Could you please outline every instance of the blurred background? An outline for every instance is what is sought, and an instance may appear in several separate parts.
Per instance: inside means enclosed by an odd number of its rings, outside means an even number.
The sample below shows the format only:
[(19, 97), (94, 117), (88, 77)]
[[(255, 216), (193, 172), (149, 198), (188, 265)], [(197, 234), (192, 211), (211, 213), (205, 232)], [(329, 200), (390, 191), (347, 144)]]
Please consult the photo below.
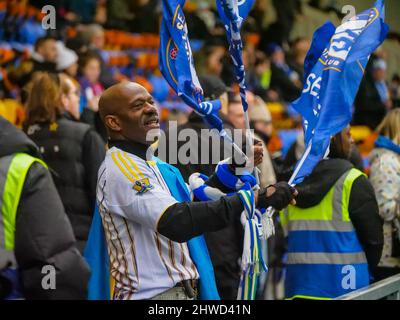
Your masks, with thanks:
[[(37, 71), (65, 72), (79, 83), (80, 97), (80, 113), (97, 112), (96, 101), (103, 90), (117, 81), (131, 80), (142, 84), (152, 93), (159, 105), (164, 128), (168, 120), (176, 120), (185, 124), (191, 111), (173, 92), (161, 75), (158, 64), (159, 29), (161, 12), (160, 0), (63, 0), (59, 1), (39, 0), (0, 0), (0, 114), (19, 127), (23, 126), (25, 115), (26, 91), (33, 74)], [(368, 8), (373, 4), (373, 0), (258, 0), (243, 28), (245, 42), (244, 55), (250, 104), (263, 107), (262, 113), (254, 113), (263, 121), (265, 140), (279, 177), (282, 166), (295, 163), (302, 150), (301, 126), (299, 117), (289, 104), (300, 95), (303, 84), (303, 64), (314, 31), (329, 19), (337, 26), (346, 14), (341, 13), (344, 5), (353, 5), (357, 13)], [(400, 22), (398, 18), (400, 2), (396, 0), (386, 0), (387, 21), (391, 30), (388, 38), (371, 59), (354, 105), (355, 111), (352, 130), (361, 158), (361, 164), (368, 172), (368, 158), (376, 137), (374, 130), (389, 110), (400, 106)], [(198, 75), (212, 75), (221, 79), (229, 87), (228, 101), (230, 113), (235, 118), (235, 106), (238, 89), (234, 83), (232, 67), (228, 54), (224, 31), (215, 8), (215, 1), (187, 1), (184, 8)], [(56, 13), (56, 29), (43, 30), (41, 21), (45, 15), (40, 11), (45, 4), (54, 6)], [(97, 125), (97, 131), (106, 140), (104, 129)], [(83, 116), (81, 120), (86, 121), (87, 117)]]

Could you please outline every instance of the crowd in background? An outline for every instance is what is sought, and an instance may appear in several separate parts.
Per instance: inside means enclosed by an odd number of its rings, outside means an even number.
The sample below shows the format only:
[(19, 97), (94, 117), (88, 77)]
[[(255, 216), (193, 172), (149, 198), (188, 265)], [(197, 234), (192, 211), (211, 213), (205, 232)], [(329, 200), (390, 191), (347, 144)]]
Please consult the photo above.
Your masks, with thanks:
[[(163, 128), (168, 129), (168, 120), (177, 120), (180, 129), (188, 127), (198, 129), (204, 126), (201, 119), (176, 96), (161, 75), (157, 61), (158, 39), (161, 5), (159, 0), (88, 0), (52, 1), (48, 0), (0, 1), (0, 114), (25, 132), (39, 148), (41, 155), (51, 169), (52, 176), (78, 241), (78, 248), (82, 253), (87, 238), (94, 206), (97, 171), (104, 157), (107, 134), (98, 114), (98, 103), (101, 93), (112, 84), (126, 80), (139, 82), (153, 95), (159, 107)], [(245, 44), (243, 55), (246, 72), (250, 122), (256, 136), (264, 145), (266, 156), (261, 167), (261, 183), (266, 186), (289, 178), (297, 161), (304, 151), (300, 117), (289, 104), (302, 93), (304, 60), (310, 46), (311, 33), (306, 37), (291, 38), (296, 17), (302, 14), (303, 2), (298, 0), (276, 1), (260, 1), (255, 6), (243, 29)], [(398, 238), (400, 209), (400, 153), (394, 154), (379, 148), (372, 151), (378, 134), (385, 136), (400, 148), (400, 90), (400, 75), (388, 66), (386, 50), (380, 47), (371, 58), (354, 104), (353, 135), (356, 142), (351, 158), (354, 165), (371, 175), (382, 217), (385, 222), (385, 248), (381, 267), (400, 269), (400, 247)], [(212, 1), (187, 1), (185, 12), (197, 70), (206, 99), (213, 100), (219, 98), (224, 101), (221, 116), (227, 126), (244, 130), (244, 118), (223, 29)], [(268, 261), (273, 270), (271, 282), (278, 283), (283, 271), (282, 255), (284, 244), (279, 241), (279, 227), (268, 248)], [(41, 27), (41, 7), (51, 4), (57, 9), (57, 29), (44, 31)], [(323, 7), (316, 1), (311, 1), (308, 5), (319, 10), (332, 12), (341, 19), (341, 14), (335, 6)], [(208, 174), (216, 168), (203, 166), (197, 170)], [(272, 9), (276, 14), (276, 21), (269, 21), (268, 13)], [(279, 292), (268, 292), (268, 297), (280, 297)], [(186, 165), (181, 170), (185, 178)]]

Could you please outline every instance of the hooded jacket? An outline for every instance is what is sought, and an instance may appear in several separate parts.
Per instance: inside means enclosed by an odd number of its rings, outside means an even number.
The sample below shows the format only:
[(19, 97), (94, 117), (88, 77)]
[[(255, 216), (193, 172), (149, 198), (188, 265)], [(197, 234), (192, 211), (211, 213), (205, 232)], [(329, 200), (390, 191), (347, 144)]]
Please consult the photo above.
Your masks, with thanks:
[[(14, 252), (19, 269), (21, 278), (23, 295), (27, 299), (83, 299), (87, 297), (86, 289), (90, 272), (86, 263), (76, 247), (76, 243), (71, 225), (66, 215), (61, 201), (48, 170), (37, 162), (32, 165), (27, 174), (17, 211)], [(34, 143), (22, 132), (0, 116), (0, 157), (20, 153), (26, 153), (37, 158), (41, 157)], [(56, 268), (56, 290), (46, 290), (42, 288), (42, 282), (44, 275), (41, 269), (48, 264)]]
[[(361, 176), (354, 181), (351, 191), (349, 203), (349, 215), (359, 240), (365, 252), (369, 266), (372, 272), (378, 263), (382, 254), (383, 244), (383, 224), (379, 214), (379, 210), (374, 191), (366, 176)], [(353, 166), (348, 160), (336, 159), (331, 159), (323, 160), (316, 166), (311, 175), (304, 179), (302, 183), (296, 186), (299, 194), (296, 200), (296, 206), (303, 209), (309, 208), (319, 204), (340, 177), (346, 172), (350, 170)]]

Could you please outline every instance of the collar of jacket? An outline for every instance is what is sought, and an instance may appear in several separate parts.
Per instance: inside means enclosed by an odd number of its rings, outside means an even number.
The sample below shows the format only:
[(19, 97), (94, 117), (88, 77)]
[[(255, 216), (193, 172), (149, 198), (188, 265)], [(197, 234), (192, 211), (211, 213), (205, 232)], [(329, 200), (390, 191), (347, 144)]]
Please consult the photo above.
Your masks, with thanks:
[(122, 150), (135, 155), (146, 161), (146, 160), (150, 160), (146, 158), (147, 152), (150, 147), (150, 146), (136, 142), (127, 140), (109, 140), (108, 143), (109, 148), (116, 147)]
[(64, 112), (64, 113), (60, 115), (57, 119), (57, 120), (61, 118), (63, 118), (73, 121), (78, 122), (80, 121), (76, 119), (68, 112)]

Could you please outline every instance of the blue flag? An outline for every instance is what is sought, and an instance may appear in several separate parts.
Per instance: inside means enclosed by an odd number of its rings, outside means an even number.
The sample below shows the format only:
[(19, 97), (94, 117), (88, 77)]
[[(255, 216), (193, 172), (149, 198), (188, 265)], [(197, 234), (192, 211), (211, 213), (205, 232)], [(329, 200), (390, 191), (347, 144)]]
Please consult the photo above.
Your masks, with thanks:
[(239, 23), (239, 30), (242, 24), (246, 19), (254, 4), (255, 0), (230, 0), (226, 1), (216, 0), (217, 7), (220, 17), (222, 21), (225, 26), (229, 26), (231, 22), (236, 21)]
[(110, 300), (110, 277), (109, 260), (106, 242), (102, 225), (101, 217), (97, 205), (96, 205), (86, 247), (84, 251), (84, 256), (91, 269), (91, 276), (88, 285), (88, 300)]
[(162, 0), (162, 19), (160, 33), (159, 64), (161, 72), (169, 84), (183, 101), (201, 115), (210, 126), (221, 132), (223, 129), (222, 122), (218, 115), (221, 105), (219, 100), (208, 102), (203, 102), (203, 91), (199, 82), (194, 65), (193, 56), (189, 40), (187, 26), (183, 10), (185, 0)]
[(302, 115), (306, 150), (296, 167), (295, 171), (290, 182), (297, 184), (310, 174), (319, 161), (323, 158), (329, 147), (331, 137), (343, 130), (350, 123), (352, 116), (352, 106), (370, 56), (384, 40), (388, 32), (388, 27), (384, 21), (384, 0), (378, 0), (372, 8), (353, 17), (336, 28), (329, 21), (315, 32), (312, 44), (305, 61), (305, 85), (301, 97), (291, 105)]
[(248, 104), (246, 96), (245, 74), (245, 70), (242, 57), (242, 53), (243, 45), (240, 33), (241, 28), (243, 23), (247, 17), (254, 3), (254, 0), (216, 0), (216, 3), (220, 18), (225, 26), (227, 38), (229, 45), (229, 52), (233, 61), (236, 80), (240, 88), (240, 94), (244, 112), (248, 111)]

